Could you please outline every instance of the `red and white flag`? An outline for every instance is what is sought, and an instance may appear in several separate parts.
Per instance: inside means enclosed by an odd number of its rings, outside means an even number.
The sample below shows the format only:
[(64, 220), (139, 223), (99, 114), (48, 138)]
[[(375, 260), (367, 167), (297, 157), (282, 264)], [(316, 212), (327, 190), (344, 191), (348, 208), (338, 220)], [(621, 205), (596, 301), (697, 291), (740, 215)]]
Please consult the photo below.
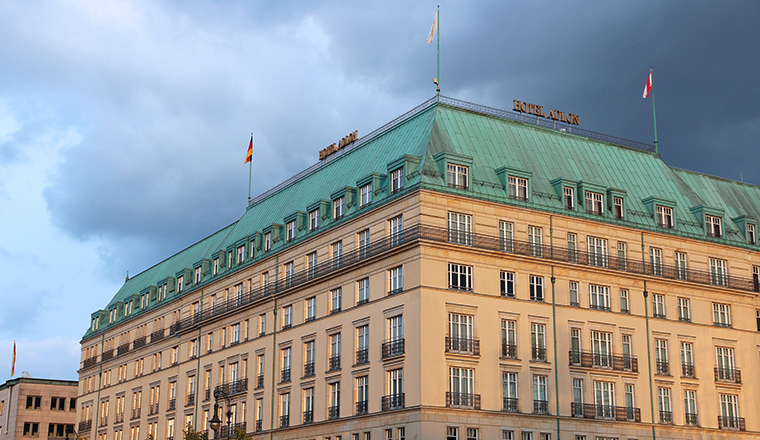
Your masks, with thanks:
[(650, 72), (643, 93), (643, 98), (648, 98), (650, 94), (652, 87), (652, 71), (650, 68)]

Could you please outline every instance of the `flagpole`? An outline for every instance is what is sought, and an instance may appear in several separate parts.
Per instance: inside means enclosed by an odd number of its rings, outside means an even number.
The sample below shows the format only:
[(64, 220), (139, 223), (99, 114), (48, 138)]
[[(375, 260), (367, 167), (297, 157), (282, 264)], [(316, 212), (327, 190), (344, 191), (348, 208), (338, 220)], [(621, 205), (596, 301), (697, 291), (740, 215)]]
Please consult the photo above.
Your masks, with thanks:
[(441, 96), (440, 95), (440, 84), (441, 80), (440, 75), (440, 5), (438, 5), (437, 16), (437, 22), (438, 26), (437, 33), (437, 76), (438, 82), (437, 93), (437, 97)]
[[(249, 162), (249, 182), (248, 201), (249, 206), (250, 204), (251, 198), (251, 194), (252, 166), (252, 156)], [(253, 147), (253, 142), (254, 138), (253, 137), (253, 133), (251, 133), (251, 144)]]
[(655, 98), (653, 94), (652, 95), (653, 109), (654, 129), (654, 139), (655, 151), (658, 155), (658, 149), (657, 130), (656, 119), (655, 102)]

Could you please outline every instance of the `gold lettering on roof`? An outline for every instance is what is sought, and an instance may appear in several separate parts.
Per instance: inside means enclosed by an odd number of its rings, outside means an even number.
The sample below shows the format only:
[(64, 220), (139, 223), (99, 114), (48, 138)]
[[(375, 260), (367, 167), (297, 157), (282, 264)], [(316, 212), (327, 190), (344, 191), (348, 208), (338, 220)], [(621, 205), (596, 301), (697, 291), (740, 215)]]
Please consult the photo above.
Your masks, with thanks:
[(573, 125), (579, 125), (579, 115), (574, 114), (552, 109), (551, 108), (547, 117), (543, 107), (537, 105), (524, 102), (517, 100), (513, 100), (513, 111), (521, 113), (524, 113), (567, 123)]
[(358, 139), (358, 130), (355, 130), (354, 132), (342, 138), (338, 143), (334, 143), (327, 147), (323, 149), (319, 152), (319, 160), (322, 160), (335, 153), (339, 150), (344, 148), (348, 145), (354, 142)]

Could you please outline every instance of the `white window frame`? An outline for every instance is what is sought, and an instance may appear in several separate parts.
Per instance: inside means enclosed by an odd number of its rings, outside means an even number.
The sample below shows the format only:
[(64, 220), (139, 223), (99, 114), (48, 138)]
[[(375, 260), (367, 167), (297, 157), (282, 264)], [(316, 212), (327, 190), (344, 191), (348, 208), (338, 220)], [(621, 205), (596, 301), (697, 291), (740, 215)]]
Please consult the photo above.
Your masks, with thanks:
[(506, 297), (515, 298), (515, 273), (508, 271), (500, 271), (500, 291), (502, 297)]
[(360, 187), (360, 208), (364, 207), (372, 203), (373, 190), (372, 189), (372, 183), (369, 183)]
[(657, 226), (671, 229), (674, 227), (673, 220), (673, 208), (659, 205), (656, 205), (656, 216)]
[(603, 216), (604, 214), (603, 194), (590, 191), (585, 191), (585, 201), (586, 213), (596, 215)]
[(402, 166), (390, 172), (391, 188), (391, 195), (403, 189), (404, 185), (404, 167)]
[(473, 291), (473, 281), (472, 266), (463, 265), (454, 263), (448, 263), (448, 288), (454, 290)]
[(469, 176), (468, 175), (468, 167), (454, 164), (450, 163), (447, 163), (447, 182), (448, 186), (455, 188), (464, 189), (468, 189)]
[(529, 200), (528, 189), (528, 180), (529, 179), (515, 176), (508, 176), (508, 194), (509, 198), (513, 199), (522, 200), (526, 201)]
[(704, 218), (708, 236), (718, 237), (718, 238), (722, 236), (722, 224), (721, 217), (704, 214)]

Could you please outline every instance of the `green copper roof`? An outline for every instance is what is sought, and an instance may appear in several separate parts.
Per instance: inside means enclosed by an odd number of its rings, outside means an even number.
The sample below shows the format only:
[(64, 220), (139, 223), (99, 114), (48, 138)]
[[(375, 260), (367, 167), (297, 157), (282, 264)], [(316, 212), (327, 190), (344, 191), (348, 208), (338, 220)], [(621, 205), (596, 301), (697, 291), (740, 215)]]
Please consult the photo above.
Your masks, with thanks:
[[(332, 203), (332, 196), (347, 188), (351, 190), (374, 175), (381, 188), (375, 187), (372, 208), (396, 197), (388, 192), (388, 172), (397, 166), (405, 165), (406, 189), (426, 188), (506, 204), (520, 205), (539, 210), (657, 231), (650, 204), (644, 201), (653, 198), (674, 208), (675, 228), (670, 233), (746, 247), (739, 221), (731, 221), (743, 217), (755, 222), (760, 216), (760, 187), (669, 167), (654, 153), (516, 121), (487, 108), (442, 98), (430, 101), (255, 199), (240, 219), (234, 223), (126, 281), (107, 306), (106, 311), (171, 277), (241, 245), (255, 242), (258, 234), (274, 225), (285, 225), (285, 218), (301, 215), (321, 202)], [(722, 238), (708, 238), (696, 207), (701, 206), (708, 212), (723, 212), (724, 234)], [(505, 179), (512, 174), (529, 177), (530, 195), (526, 202), (507, 198)], [(446, 179), (446, 161), (469, 167), (469, 189), (449, 188)], [(584, 187), (605, 195), (605, 216), (587, 214), (582, 207)], [(564, 210), (563, 202), (552, 182), (558, 178), (575, 189), (578, 209)], [(294, 243), (350, 218), (358, 212), (358, 190), (354, 205), (348, 209), (345, 219), (331, 220), (328, 207), (323, 225), (315, 232), (300, 231)], [(254, 260), (247, 259), (242, 266), (224, 267), (225, 258), (221, 258), (221, 275), (229, 273), (292, 244), (281, 238), (265, 256), (256, 251)], [(615, 219), (608, 210), (607, 191), (625, 198), (624, 220)], [(206, 269), (201, 283), (185, 288), (187, 293), (215, 278)], [(99, 331), (108, 326), (101, 311), (92, 314), (101, 320)], [(168, 293), (167, 301), (176, 296), (176, 289)], [(95, 333), (89, 329), (84, 338)]]

